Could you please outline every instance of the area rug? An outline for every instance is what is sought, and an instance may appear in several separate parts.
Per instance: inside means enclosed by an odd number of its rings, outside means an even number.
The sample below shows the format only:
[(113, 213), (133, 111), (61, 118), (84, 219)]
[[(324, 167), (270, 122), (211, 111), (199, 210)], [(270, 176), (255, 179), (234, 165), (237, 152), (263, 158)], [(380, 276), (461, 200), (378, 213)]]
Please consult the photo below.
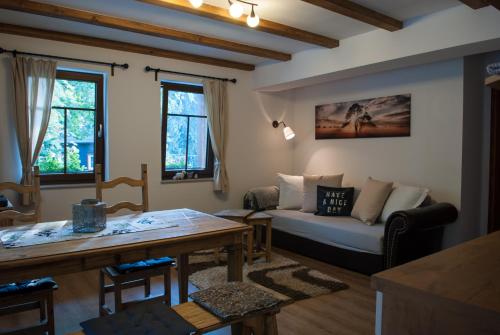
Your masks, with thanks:
[[(277, 296), (284, 296), (291, 301), (296, 301), (343, 290), (348, 288), (348, 285), (337, 279), (303, 265), (295, 261), (275, 253), (272, 254), (272, 262), (266, 263), (264, 258), (255, 260), (253, 265), (249, 266), (245, 263), (243, 270), (244, 282), (249, 282), (257, 284), (265, 288), (271, 293), (277, 293)], [(221, 252), (219, 264), (216, 264), (214, 256), (212, 252), (204, 251), (190, 255), (190, 274), (189, 279), (197, 288), (202, 289), (227, 282), (227, 255)]]

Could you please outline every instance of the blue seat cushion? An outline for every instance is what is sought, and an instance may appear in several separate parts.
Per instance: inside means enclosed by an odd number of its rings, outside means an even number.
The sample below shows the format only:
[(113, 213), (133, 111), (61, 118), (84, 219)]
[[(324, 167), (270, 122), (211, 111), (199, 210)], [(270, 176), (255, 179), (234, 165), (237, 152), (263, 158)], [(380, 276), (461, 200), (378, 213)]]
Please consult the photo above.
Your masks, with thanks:
[(49, 277), (45, 277), (45, 278), (29, 280), (20, 282), (13, 283), (2, 285), (0, 285), (0, 297), (4, 297), (10, 295), (21, 294), (38, 291), (46, 289), (57, 288), (57, 283), (53, 279)]
[(89, 320), (81, 323), (85, 335), (182, 335), (188, 335), (194, 333), (197, 329), (185, 320), (171, 308), (162, 303), (149, 303), (141, 303), (111, 315)]
[(164, 266), (172, 265), (175, 261), (171, 258), (167, 257), (162, 257), (164, 258), (160, 258), (144, 260), (132, 263), (126, 263), (113, 267), (116, 271), (123, 274), (126, 273), (135, 272), (159, 267)]

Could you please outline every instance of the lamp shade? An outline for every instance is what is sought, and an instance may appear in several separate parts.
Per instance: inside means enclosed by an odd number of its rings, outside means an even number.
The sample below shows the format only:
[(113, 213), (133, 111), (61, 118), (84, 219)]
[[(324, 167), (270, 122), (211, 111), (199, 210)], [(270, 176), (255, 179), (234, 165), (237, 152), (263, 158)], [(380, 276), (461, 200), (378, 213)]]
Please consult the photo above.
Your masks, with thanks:
[(243, 12), (243, 7), (240, 3), (236, 2), (232, 2), (234, 3), (231, 3), (229, 10), (230, 15), (234, 18), (238, 18), (242, 16)]
[(192, 6), (196, 8), (198, 8), (203, 4), (203, 0), (189, 0)]
[(290, 140), (294, 138), (295, 136), (295, 134), (291, 127), (286, 126), (283, 130), (284, 136), (286, 140)]

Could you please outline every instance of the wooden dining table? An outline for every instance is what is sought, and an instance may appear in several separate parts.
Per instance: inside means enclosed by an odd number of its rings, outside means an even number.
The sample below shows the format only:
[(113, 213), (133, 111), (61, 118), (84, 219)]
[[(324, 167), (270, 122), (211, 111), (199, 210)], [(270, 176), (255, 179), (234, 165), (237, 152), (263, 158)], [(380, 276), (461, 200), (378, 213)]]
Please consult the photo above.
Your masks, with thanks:
[[(242, 281), (243, 255), (242, 250), (243, 234), (250, 229), (247, 225), (228, 220), (188, 209), (176, 209), (176, 214), (183, 214), (174, 227), (163, 228), (115, 235), (87, 238), (12, 248), (0, 247), (0, 284), (48, 276), (52, 276), (73, 273), (142, 260), (167, 256), (175, 256), (177, 260), (179, 287), (179, 299), (181, 303), (186, 302), (188, 298), (189, 254), (198, 251), (225, 247), (228, 253), (228, 281)], [(138, 215), (148, 215), (169, 214), (168, 211), (142, 213)], [(25, 229), (30, 229), (28, 224)], [(0, 231), (10, 228), (2, 228)]]

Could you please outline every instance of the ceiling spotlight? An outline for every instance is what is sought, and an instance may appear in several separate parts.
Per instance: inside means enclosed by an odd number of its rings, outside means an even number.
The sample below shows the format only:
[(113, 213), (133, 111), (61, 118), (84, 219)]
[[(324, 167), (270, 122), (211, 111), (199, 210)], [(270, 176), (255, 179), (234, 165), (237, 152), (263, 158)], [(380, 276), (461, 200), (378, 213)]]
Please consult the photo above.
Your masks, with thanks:
[(238, 18), (242, 16), (243, 12), (243, 6), (237, 1), (232, 2), (232, 1), (229, 0), (230, 6), (229, 11), (230, 15), (234, 18)]
[(254, 28), (258, 26), (259, 24), (260, 19), (258, 15), (256, 15), (254, 9), (254, 5), (252, 5), (252, 8), (251, 13), (247, 18), (247, 25), (250, 27)]
[(203, 0), (189, 0), (189, 1), (193, 7), (198, 8), (203, 4)]

